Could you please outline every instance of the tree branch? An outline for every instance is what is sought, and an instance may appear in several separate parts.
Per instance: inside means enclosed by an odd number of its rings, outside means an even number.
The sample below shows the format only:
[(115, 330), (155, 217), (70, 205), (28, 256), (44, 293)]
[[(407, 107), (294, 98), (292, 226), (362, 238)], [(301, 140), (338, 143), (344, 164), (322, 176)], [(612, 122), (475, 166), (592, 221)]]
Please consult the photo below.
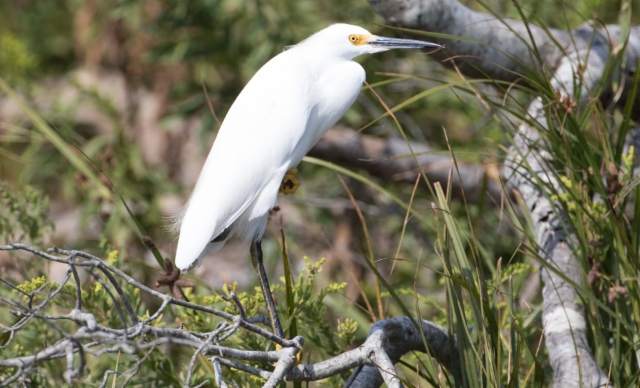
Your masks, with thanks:
[[(474, 78), (490, 78), (515, 81), (523, 74), (523, 64), (528, 67), (535, 66), (537, 70), (552, 69), (562, 56), (561, 48), (570, 44), (570, 34), (565, 31), (551, 29), (547, 32), (540, 27), (513, 20), (500, 19), (496, 16), (474, 11), (456, 1), (444, 0), (369, 0), (370, 4), (389, 24), (405, 28), (447, 34), (465, 39), (432, 38), (435, 42), (446, 46), (446, 50), (440, 50), (433, 53), (433, 57), (443, 62), (445, 66), (451, 67), (455, 64), (463, 73)], [(532, 41), (536, 43), (542, 62), (541, 64), (534, 52)], [(549, 39), (548, 33), (552, 34), (560, 47)]]
[[(63, 263), (69, 266), (66, 279), (54, 287), (47, 283), (33, 292), (20, 292), (27, 301), (15, 301), (0, 294), (0, 302), (16, 309), (13, 313), (19, 320), (15, 325), (2, 327), (0, 335), (9, 332), (12, 341), (29, 320), (38, 320), (52, 327), (60, 336), (58, 340), (33, 354), (0, 360), (0, 368), (15, 368), (15, 373), (5, 381), (0, 383), (0, 387), (7, 386), (37, 371), (36, 364), (57, 359), (67, 359), (67, 368), (63, 375), (69, 383), (82, 374), (86, 366), (86, 353), (95, 357), (115, 353), (130, 355), (136, 361), (126, 372), (106, 371), (101, 386), (106, 386), (109, 376), (114, 375), (125, 383), (132, 379), (140, 370), (144, 361), (158, 346), (169, 343), (190, 348), (195, 351), (188, 366), (184, 387), (189, 387), (198, 355), (211, 355), (218, 386), (225, 386), (221, 376), (221, 366), (227, 366), (266, 379), (264, 387), (277, 387), (281, 381), (318, 381), (355, 368), (363, 367), (358, 377), (353, 380), (353, 387), (369, 386), (366, 379), (386, 382), (389, 387), (401, 387), (394, 365), (408, 351), (425, 351), (422, 335), (406, 317), (376, 322), (363, 345), (327, 360), (312, 365), (295, 365), (297, 355), (304, 343), (303, 337), (296, 337), (291, 340), (282, 340), (251, 322), (270, 323), (262, 318), (247, 318), (244, 314), (232, 315), (220, 310), (183, 301), (149, 288), (97, 257), (80, 251), (70, 251), (54, 248), (48, 253), (20, 244), (0, 245), (0, 251), (24, 250), (46, 260)], [(79, 280), (76, 276), (78, 267), (90, 271), (97, 268), (120, 287), (122, 304), (132, 304), (121, 284), (127, 284), (161, 300), (162, 304), (149, 318), (131, 317), (131, 326), (122, 321), (122, 328), (113, 328), (100, 325), (93, 314), (82, 309), (82, 288), (75, 287), (76, 301), (74, 307), (65, 315), (48, 315), (41, 313), (72, 279)], [(197, 332), (188, 330), (153, 326), (152, 324), (171, 303), (224, 318), (211, 332)], [(431, 354), (448, 369), (457, 374), (454, 362), (457, 358), (457, 352), (445, 329), (427, 321), (422, 321), (423, 333)], [(224, 346), (220, 343), (233, 335), (240, 327), (282, 346), (281, 350), (271, 351), (242, 350)], [(268, 371), (244, 364), (239, 361), (276, 363), (274, 371)], [(73, 332), (66, 332), (54, 322), (60, 320), (74, 321), (79, 327)], [(48, 289), (44, 302), (32, 307), (32, 301)], [(231, 295), (228, 299), (244, 311), (237, 296)], [(2, 282), (17, 290), (16, 286), (5, 280)], [(141, 352), (147, 352), (141, 357), (137, 355)], [(202, 381), (196, 387), (207, 383)]]
[[(507, 20), (472, 10), (453, 0), (370, 0), (371, 5), (393, 26), (460, 36), (464, 39), (435, 39), (438, 43), (447, 45), (447, 49), (431, 54), (446, 66), (456, 67), (465, 75), (476, 78), (486, 77), (513, 82), (521, 80), (529, 70), (551, 75), (551, 86), (559, 92), (557, 102), (537, 97), (528, 108), (529, 118), (518, 128), (502, 174), (510, 186), (520, 193), (530, 212), (535, 228), (535, 239), (539, 249), (539, 254), (546, 262), (542, 275), (544, 286), (543, 324), (550, 361), (554, 371), (554, 387), (597, 386), (608, 384), (608, 379), (595, 360), (588, 345), (585, 315), (580, 296), (572, 284), (582, 285), (585, 275), (574, 253), (575, 237), (559, 204), (549, 201), (551, 195), (563, 192), (554, 172), (553, 158), (538, 131), (550, 128), (544, 113), (548, 103), (554, 111), (563, 103), (584, 105), (595, 93), (599, 85), (604, 84), (605, 88), (597, 97), (607, 106), (613, 103), (624, 107), (640, 56), (640, 27), (632, 27), (627, 45), (622, 46), (620, 26), (602, 26), (586, 23), (570, 31), (548, 30), (520, 21)], [(625, 49), (621, 65), (621, 88), (613, 91), (609, 80), (602, 79), (608, 61), (621, 49)], [(631, 118), (637, 120), (640, 115), (640, 96), (635, 97)], [(545, 185), (549, 192), (541, 191)]]
[[(457, 364), (458, 352), (455, 341), (452, 341), (446, 329), (428, 321), (422, 320), (422, 333), (418, 332), (409, 317), (400, 317), (376, 322), (372, 327), (369, 334), (370, 337), (376, 334), (382, 335), (382, 346), (392, 362), (396, 364), (407, 352), (417, 351), (429, 354), (435, 358), (439, 364), (448, 370), (451, 374), (460, 376), (461, 370)], [(383, 377), (376, 366), (365, 366), (357, 375), (350, 388), (379, 387), (383, 382)], [(424, 348), (423, 335), (428, 345), (428, 351)], [(384, 379), (388, 387), (390, 382)]]
[[(450, 172), (454, 168), (450, 155), (439, 152), (425, 143), (415, 142), (410, 142), (411, 148), (404, 139), (396, 138), (383, 139), (373, 136), (360, 134), (351, 129), (341, 128), (331, 128), (310, 151), (309, 155), (344, 166), (349, 166), (363, 169), (375, 176), (390, 182), (401, 182), (414, 185), (417, 175), (422, 167), (431, 182), (441, 182), (446, 187), (450, 178)], [(498, 177), (497, 170), (493, 175), (490, 165), (485, 166), (477, 164), (459, 162), (460, 177), (452, 180), (452, 196), (462, 200), (463, 191), (467, 201), (474, 203), (480, 201), (484, 194), (488, 194), (487, 201), (494, 205), (500, 203), (502, 189), (497, 181)], [(415, 159), (411, 154), (411, 149), (416, 155)], [(426, 183), (420, 181), (424, 188)]]
[[(621, 30), (617, 25), (601, 26), (588, 22), (570, 31), (554, 29), (544, 29), (531, 23), (508, 19), (485, 13), (474, 11), (455, 0), (368, 0), (372, 7), (391, 25), (404, 28), (451, 35), (463, 39), (432, 37), (432, 41), (446, 46), (444, 50), (436, 50), (430, 55), (450, 69), (456, 67), (464, 74), (473, 78), (489, 78), (511, 82), (522, 81), (527, 71), (535, 71), (550, 75), (554, 74), (562, 59), (568, 54), (589, 46), (595, 29), (610, 45), (619, 49)], [(640, 26), (632, 26), (625, 50), (624, 68), (626, 73), (624, 82), (628, 84), (632, 81), (640, 55)], [(637, 119), (640, 115), (640, 96), (636, 96), (633, 118)], [(620, 103), (625, 100), (627, 96), (620, 96)]]
[[(535, 227), (535, 236), (540, 256), (548, 263), (542, 271), (543, 287), (543, 324), (550, 362), (554, 371), (554, 387), (597, 387), (607, 384), (608, 379), (596, 362), (588, 345), (584, 307), (580, 300), (580, 296), (571, 283), (583, 285), (584, 273), (573, 250), (576, 240), (560, 205), (549, 200), (552, 194), (564, 191), (554, 173), (553, 161), (540, 138), (538, 130), (524, 122), (518, 130), (505, 165), (504, 174), (510, 186), (518, 190), (529, 210)], [(590, 48), (586, 48), (562, 59), (554, 77), (551, 81), (554, 88), (566, 98), (575, 98), (583, 104), (600, 82), (609, 51), (605, 42), (596, 40)], [(545, 112), (545, 101), (539, 97), (529, 106), (529, 114), (544, 128), (548, 127)], [(579, 63), (584, 63), (584, 77), (577, 78)], [(551, 192), (545, 193), (539, 188), (546, 184)], [(575, 90), (576, 81), (583, 86)]]

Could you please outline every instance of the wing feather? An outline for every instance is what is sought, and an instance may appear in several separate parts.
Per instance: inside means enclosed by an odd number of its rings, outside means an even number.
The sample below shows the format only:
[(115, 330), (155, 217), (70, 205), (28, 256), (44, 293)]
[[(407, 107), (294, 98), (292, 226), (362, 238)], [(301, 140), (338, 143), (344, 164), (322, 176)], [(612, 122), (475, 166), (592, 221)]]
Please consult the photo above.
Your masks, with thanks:
[(285, 52), (275, 57), (259, 70), (240, 94), (230, 109), (223, 123), (194, 189), (193, 194), (178, 221), (180, 232), (175, 264), (181, 269), (189, 268), (206, 248), (207, 244), (227, 227), (231, 226), (250, 205), (265, 186), (274, 179), (281, 179), (283, 165), (287, 164), (305, 129), (310, 112), (308, 82), (297, 57)]

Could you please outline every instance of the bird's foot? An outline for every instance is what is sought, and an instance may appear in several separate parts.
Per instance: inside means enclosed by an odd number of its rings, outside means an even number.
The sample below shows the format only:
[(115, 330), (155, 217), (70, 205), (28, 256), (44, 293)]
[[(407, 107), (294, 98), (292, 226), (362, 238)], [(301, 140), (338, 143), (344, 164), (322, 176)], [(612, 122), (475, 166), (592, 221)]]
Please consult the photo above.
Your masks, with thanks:
[(155, 287), (168, 286), (173, 297), (181, 300), (185, 300), (185, 296), (181, 288), (192, 288), (196, 285), (193, 281), (185, 279), (180, 279), (181, 271), (176, 267), (173, 264), (168, 258), (165, 258), (164, 263), (164, 271), (159, 272), (160, 276), (155, 283)]
[(282, 181), (279, 192), (285, 195), (292, 194), (296, 192), (301, 183), (297, 180), (296, 175), (298, 171), (296, 168), (291, 168), (293, 169), (288, 170), (285, 175)]

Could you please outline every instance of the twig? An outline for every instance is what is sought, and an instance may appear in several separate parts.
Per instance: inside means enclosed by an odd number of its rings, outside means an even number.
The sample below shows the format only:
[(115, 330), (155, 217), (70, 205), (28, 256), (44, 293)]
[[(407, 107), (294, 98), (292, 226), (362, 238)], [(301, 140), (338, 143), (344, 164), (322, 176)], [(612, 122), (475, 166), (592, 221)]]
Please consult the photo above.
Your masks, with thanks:
[[(64, 263), (69, 266), (65, 280), (56, 290), (49, 290), (43, 302), (31, 308), (35, 298), (47, 289), (46, 285), (33, 292), (19, 293), (27, 300), (23, 303), (0, 296), (0, 301), (16, 309), (13, 313), (21, 320), (13, 326), (2, 326), (2, 332), (9, 332), (12, 339), (29, 320), (40, 320), (52, 328), (61, 336), (58, 341), (33, 354), (0, 360), (0, 368), (15, 368), (13, 375), (0, 384), (0, 388), (27, 378), (29, 374), (35, 373), (37, 364), (44, 361), (66, 358), (67, 366), (64, 376), (67, 382), (71, 383), (81, 376), (85, 367), (85, 353), (91, 354), (95, 358), (114, 353), (126, 354), (134, 358), (135, 363), (127, 372), (105, 371), (100, 387), (107, 387), (110, 375), (117, 379), (126, 376), (123, 386), (139, 373), (143, 363), (158, 346), (169, 343), (194, 349), (184, 385), (189, 387), (198, 355), (212, 355), (217, 384), (222, 387), (227, 386), (222, 379), (222, 365), (255, 375), (265, 379), (265, 387), (275, 387), (282, 381), (313, 381), (327, 378), (354, 368), (381, 368), (390, 386), (399, 387), (393, 364), (406, 352), (423, 347), (422, 337), (417, 336), (401, 343), (387, 341), (388, 336), (397, 336), (396, 329), (405, 330), (407, 325), (412, 326), (409, 317), (380, 321), (373, 327), (369, 337), (362, 346), (313, 365), (296, 365), (296, 356), (303, 346), (305, 340), (299, 336), (289, 340), (282, 340), (256, 326), (251, 322), (270, 323), (262, 316), (246, 317), (244, 308), (234, 293), (226, 299), (235, 303), (240, 313), (235, 316), (215, 309), (186, 302), (158, 292), (142, 284), (95, 256), (79, 251), (51, 250), (59, 254), (67, 254), (65, 259), (19, 244), (0, 246), (0, 250), (25, 250), (47, 260)], [(162, 304), (154, 314), (144, 320), (137, 316), (130, 321), (137, 323), (127, 327), (124, 312), (120, 312), (123, 327), (117, 329), (104, 326), (98, 323), (94, 314), (83, 310), (84, 303), (76, 301), (74, 308), (66, 315), (46, 315), (43, 310), (72, 278), (78, 284), (77, 267), (86, 268), (109, 294), (109, 287), (117, 285), (118, 297), (110, 293), (116, 307), (121, 303), (131, 306), (130, 315), (134, 310), (123, 289), (120, 285), (120, 281), (162, 300)], [(205, 333), (173, 328), (157, 327), (151, 325), (171, 303), (214, 315), (230, 320), (231, 324), (224, 321), (218, 323), (214, 331)], [(219, 344), (242, 328), (246, 329), (282, 346), (281, 350), (271, 351), (239, 350)], [(438, 335), (447, 335), (445, 330), (425, 321), (425, 336), (428, 341), (434, 341), (430, 350), (447, 365), (450, 350), (439, 345)], [(236, 361), (277, 363), (272, 372), (262, 370)], [(66, 332), (54, 322), (60, 320), (74, 321), (80, 327), (74, 332)], [(97, 267), (110, 280), (108, 284), (92, 271)], [(76, 300), (84, 295), (76, 288)], [(16, 286), (7, 281), (2, 282), (15, 290)], [(141, 352), (147, 352), (142, 358), (136, 355)]]
[(222, 376), (222, 372), (220, 362), (218, 357), (213, 357), (210, 359), (214, 367), (215, 379), (216, 384), (218, 388), (227, 388), (227, 384), (223, 381)]

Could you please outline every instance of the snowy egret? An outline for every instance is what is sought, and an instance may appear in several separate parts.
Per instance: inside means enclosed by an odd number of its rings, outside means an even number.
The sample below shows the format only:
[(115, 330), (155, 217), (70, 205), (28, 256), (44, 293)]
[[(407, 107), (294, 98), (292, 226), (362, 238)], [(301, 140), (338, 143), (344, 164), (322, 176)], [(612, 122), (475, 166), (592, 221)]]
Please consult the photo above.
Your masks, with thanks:
[(362, 54), (376, 53), (396, 48), (418, 49), (440, 47), (436, 44), (414, 40), (379, 37), (358, 26), (343, 24), (335, 24), (290, 47), (266, 63), (253, 77), (239, 95), (228, 112), (202, 170), (190, 199), (176, 219), (174, 228), (180, 232), (175, 263), (184, 273), (202, 262), (205, 255), (218, 252), (230, 237), (235, 236), (252, 243), (250, 251), (253, 265), (259, 277), (274, 333), (283, 338), (284, 334), (277, 315), (262, 260), (261, 239), (266, 227), (269, 211), (275, 206), (278, 192), (292, 193), (298, 185), (293, 169), (310, 149), (343, 115), (356, 99), (365, 79), (364, 69), (352, 59)]

